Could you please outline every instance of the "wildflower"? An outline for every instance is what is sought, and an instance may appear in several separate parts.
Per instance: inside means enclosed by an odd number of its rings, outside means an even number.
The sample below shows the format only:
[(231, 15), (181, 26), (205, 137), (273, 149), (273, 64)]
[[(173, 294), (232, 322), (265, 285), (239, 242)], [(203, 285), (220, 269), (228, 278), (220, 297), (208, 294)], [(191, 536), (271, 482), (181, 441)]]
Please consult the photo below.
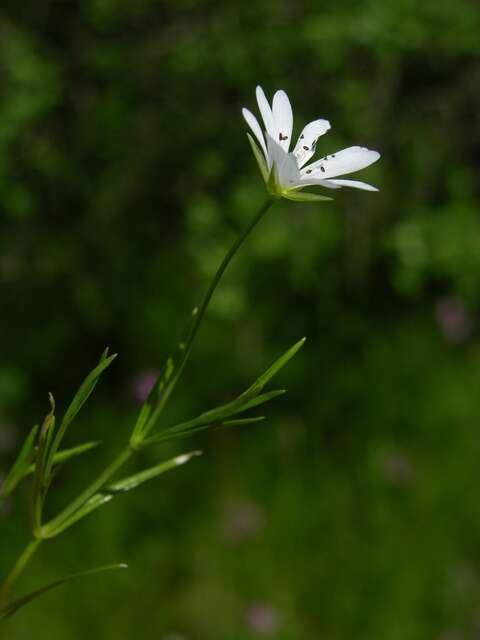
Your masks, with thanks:
[(276, 91), (271, 107), (262, 88), (258, 86), (256, 90), (257, 103), (264, 123), (265, 135), (256, 117), (247, 109), (243, 108), (242, 113), (248, 125), (257, 139), (260, 149), (251, 136), (247, 134), (269, 192), (273, 195), (294, 200), (312, 201), (330, 199), (316, 194), (301, 192), (304, 187), (317, 185), (332, 189), (336, 189), (346, 186), (371, 191), (379, 191), (375, 187), (363, 182), (338, 177), (367, 167), (380, 158), (380, 153), (358, 146), (352, 146), (307, 164), (315, 154), (317, 140), (331, 128), (329, 121), (324, 119), (315, 120), (304, 127), (292, 152), (289, 152), (293, 128), (293, 114), (288, 95), (282, 90)]

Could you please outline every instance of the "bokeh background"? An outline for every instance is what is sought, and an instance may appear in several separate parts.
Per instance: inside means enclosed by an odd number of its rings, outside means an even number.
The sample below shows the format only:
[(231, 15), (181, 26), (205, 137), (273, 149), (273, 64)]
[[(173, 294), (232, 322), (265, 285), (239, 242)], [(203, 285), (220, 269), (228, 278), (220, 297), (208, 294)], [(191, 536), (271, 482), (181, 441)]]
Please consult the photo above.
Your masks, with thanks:
[[(333, 3), (298, 0), (215, 1), (175, 0), (2, 1), (0, 21), (0, 468), (5, 470), (26, 431), (46, 413), (49, 390), (63, 409), (106, 345), (121, 353), (69, 433), (68, 445), (99, 438), (104, 446), (64, 468), (50, 502), (52, 512), (77, 493), (126, 440), (142, 394), (181, 334), (181, 329), (232, 239), (261, 203), (265, 192), (245, 137), (241, 106), (254, 107), (254, 86), (260, 82), (269, 94), (283, 87), (293, 99), (297, 133), (306, 121), (326, 116), (334, 127), (318, 144), (322, 155), (356, 143), (381, 150), (381, 161), (357, 177), (381, 186), (378, 194), (342, 190), (327, 204), (280, 203), (261, 224), (232, 265), (216, 295), (183, 378), (172, 399), (168, 420), (184, 419), (233, 397), (293, 342), (306, 334), (307, 346), (277, 378), (290, 393), (267, 407), (268, 423), (212, 433), (146, 453), (132, 470), (183, 450), (202, 448), (204, 456), (105, 507), (41, 550), (18, 586), (19, 594), (77, 569), (123, 560), (131, 569), (75, 583), (39, 599), (3, 629), (7, 640), (47, 639), (278, 640), (466, 640), (480, 637), (480, 346), (479, 323), (480, 299), (480, 9), (477, 0), (343, 0)], [(4, 573), (28, 538), (28, 486), (24, 486), (2, 511), (0, 569)]]

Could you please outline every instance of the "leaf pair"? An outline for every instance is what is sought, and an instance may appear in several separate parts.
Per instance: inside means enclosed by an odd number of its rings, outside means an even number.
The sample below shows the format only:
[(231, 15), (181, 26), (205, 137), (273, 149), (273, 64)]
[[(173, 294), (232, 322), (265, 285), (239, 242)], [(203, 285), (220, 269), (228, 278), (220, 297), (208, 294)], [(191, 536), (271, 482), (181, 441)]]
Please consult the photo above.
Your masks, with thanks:
[(193, 419), (166, 429), (144, 440), (143, 446), (159, 443), (166, 440), (182, 437), (216, 426), (231, 426), (254, 423), (263, 420), (264, 416), (230, 419), (234, 416), (245, 412), (255, 407), (265, 403), (285, 393), (285, 390), (277, 390), (261, 393), (266, 385), (291, 359), (305, 343), (305, 338), (302, 338), (289, 349), (279, 358), (243, 393), (232, 401), (201, 414)]
[(186, 463), (194, 457), (201, 455), (201, 451), (193, 451), (188, 453), (182, 454), (144, 470), (124, 478), (100, 490), (91, 497), (81, 506), (66, 518), (54, 526), (45, 525), (43, 528), (43, 537), (48, 538), (54, 537), (71, 527), (71, 526), (111, 500), (119, 494), (131, 491), (147, 481), (151, 480), (168, 471)]
[[(35, 443), (39, 425), (35, 425), (28, 434), (17, 458), (7, 475), (0, 489), (0, 496), (6, 496), (12, 493), (17, 487), (22, 480), (33, 473), (35, 469), (34, 461), (37, 448)], [(53, 466), (63, 463), (70, 459), (81, 455), (100, 445), (100, 442), (91, 441), (74, 447), (57, 451), (53, 458)]]

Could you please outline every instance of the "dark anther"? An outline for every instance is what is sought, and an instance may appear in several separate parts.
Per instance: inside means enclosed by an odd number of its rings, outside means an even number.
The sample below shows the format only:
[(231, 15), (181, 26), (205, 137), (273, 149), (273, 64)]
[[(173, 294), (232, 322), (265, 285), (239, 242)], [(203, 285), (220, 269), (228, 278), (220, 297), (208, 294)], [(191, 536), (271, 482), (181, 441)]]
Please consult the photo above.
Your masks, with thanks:
[(306, 151), (310, 150), (309, 149), (309, 147), (307, 146), (303, 146), (303, 149)]
[(304, 140), (302, 139), (304, 139), (304, 135), (302, 134), (300, 137), (300, 139)]
[(325, 172), (325, 167), (324, 169), (323, 165), (321, 165), (320, 168), (322, 172)]
[(313, 170), (310, 169), (306, 170), (306, 172), (307, 174), (311, 174), (313, 172), (311, 171)]
[(279, 141), (287, 140), (288, 138), (288, 136), (287, 135), (283, 135), (280, 131), (279, 136)]

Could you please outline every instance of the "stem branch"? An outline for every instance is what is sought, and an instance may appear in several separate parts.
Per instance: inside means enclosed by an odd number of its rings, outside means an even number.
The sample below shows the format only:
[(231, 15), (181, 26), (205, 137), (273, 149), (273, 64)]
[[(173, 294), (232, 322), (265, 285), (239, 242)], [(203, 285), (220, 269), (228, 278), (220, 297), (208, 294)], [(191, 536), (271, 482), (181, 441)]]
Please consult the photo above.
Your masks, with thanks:
[(243, 243), (252, 231), (275, 202), (276, 198), (269, 196), (250, 223), (237, 238), (226, 254), (216, 272), (208, 288), (196, 315), (193, 325), (185, 345), (182, 356), (171, 379), (165, 388), (159, 401), (143, 430), (143, 436), (147, 435), (155, 424), (179, 379), (191, 351), (193, 343), (198, 331), (210, 301), (220, 280), (231, 261)]

